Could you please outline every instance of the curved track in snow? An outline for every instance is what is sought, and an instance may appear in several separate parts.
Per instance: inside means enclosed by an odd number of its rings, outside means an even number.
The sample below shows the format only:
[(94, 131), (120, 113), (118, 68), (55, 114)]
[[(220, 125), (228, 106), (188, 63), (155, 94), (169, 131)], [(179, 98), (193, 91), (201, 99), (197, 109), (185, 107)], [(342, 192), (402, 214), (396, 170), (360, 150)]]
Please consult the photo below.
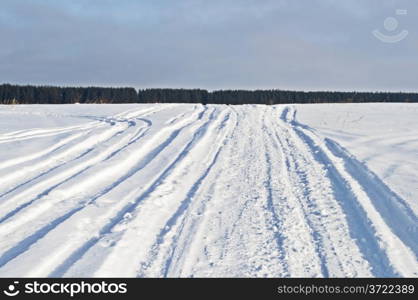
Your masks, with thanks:
[(411, 228), (418, 228), (418, 219), (408, 204), (362, 163), (334, 140), (322, 136), (296, 119), (297, 109), (292, 106), (242, 106), (157, 105), (135, 108), (110, 117), (78, 116), (91, 122), (60, 128), (21, 130), (0, 135), (0, 145), (24, 147), (35, 141), (46, 141), (44, 146), (30, 153), (0, 160), (0, 277), (82, 276), (165, 277), (347, 277), (397, 276), (418, 277), (418, 241)]

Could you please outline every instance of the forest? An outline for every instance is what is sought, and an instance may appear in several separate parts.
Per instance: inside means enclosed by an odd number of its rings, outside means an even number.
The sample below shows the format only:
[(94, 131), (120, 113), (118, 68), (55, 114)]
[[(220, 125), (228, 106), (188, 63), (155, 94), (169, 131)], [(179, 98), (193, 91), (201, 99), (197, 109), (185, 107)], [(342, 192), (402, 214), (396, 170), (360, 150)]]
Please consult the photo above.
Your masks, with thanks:
[(0, 104), (61, 104), (84, 103), (186, 103), (219, 104), (237, 105), (248, 104), (267, 104), (265, 105), (300, 103), (362, 103), (385, 102), (418, 102), (418, 93), (370, 92), (357, 92), (319, 91), (311, 92), (279, 90), (281, 89), (263, 90), (225, 90), (209, 91), (202, 89), (177, 89), (167, 88), (137, 89), (130, 87), (66, 87), (0, 84)]

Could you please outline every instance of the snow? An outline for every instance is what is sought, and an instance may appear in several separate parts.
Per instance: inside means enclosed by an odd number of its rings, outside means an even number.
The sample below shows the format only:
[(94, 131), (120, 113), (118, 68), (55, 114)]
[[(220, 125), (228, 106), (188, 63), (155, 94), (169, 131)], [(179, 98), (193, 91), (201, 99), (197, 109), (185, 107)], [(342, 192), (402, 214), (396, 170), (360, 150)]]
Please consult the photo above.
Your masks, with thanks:
[(64, 105), (0, 106), (0, 277), (346, 277), (418, 277), (418, 202), (416, 198), (418, 183), (418, 106), (411, 104), (334, 104), (259, 106), (255, 105), (235, 106), (188, 104)]

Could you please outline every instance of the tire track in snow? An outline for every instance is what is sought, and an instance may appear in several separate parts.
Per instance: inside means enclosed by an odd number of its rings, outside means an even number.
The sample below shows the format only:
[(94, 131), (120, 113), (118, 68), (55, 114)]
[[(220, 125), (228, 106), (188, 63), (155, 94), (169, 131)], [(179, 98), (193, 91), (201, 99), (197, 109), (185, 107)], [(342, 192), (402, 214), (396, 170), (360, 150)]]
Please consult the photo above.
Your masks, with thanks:
[[(262, 112), (259, 106), (241, 108), (236, 114), (238, 123), (227, 139), (219, 156), (217, 165), (200, 188), (180, 222), (169, 231), (165, 232), (166, 238), (153, 249), (158, 255), (153, 265), (149, 260), (144, 271), (139, 273), (140, 276), (162, 277), (173, 276), (189, 277), (198, 276), (223, 276), (220, 274), (236, 274), (240, 276), (281, 276), (286, 272), (284, 262), (279, 260), (280, 254), (274, 239), (270, 224), (271, 213), (265, 209), (268, 195), (263, 190), (263, 181), (247, 182), (247, 180), (257, 179), (257, 174), (250, 171), (255, 166), (264, 165), (257, 159), (262, 159), (263, 155), (254, 155), (254, 158), (243, 156), (237, 156), (239, 152), (251, 149), (263, 150), (259, 124), (261, 119), (253, 119), (253, 115), (245, 113), (257, 108), (257, 114)], [(236, 197), (226, 198), (219, 193), (220, 190)], [(260, 187), (259, 192), (253, 193), (252, 186)], [(257, 131), (241, 132), (255, 127)], [(239, 169), (235, 175), (228, 174), (235, 169)], [(251, 143), (237, 145), (237, 142)], [(244, 135), (249, 139), (241, 139)], [(250, 177), (241, 177), (245, 174)], [(245, 193), (247, 196), (238, 196)], [(233, 263), (229, 263), (232, 257)], [(245, 232), (244, 237), (241, 230)]]
[[(79, 210), (81, 210), (87, 203), (80, 202), (76, 208), (46, 223), (47, 224), (39, 229), (37, 229), (38, 222), (34, 222), (38, 217), (42, 217), (63, 199), (56, 198), (46, 198), (49, 193), (61, 185), (90, 168), (94, 163), (89, 166), (81, 166), (81, 170), (76, 170), (76, 173), (57, 179), (58, 183), (53, 183), (42, 181), (41, 182), (45, 189), (34, 198), (21, 204), (1, 218), (0, 236), (4, 239), (8, 238), (18, 239), (21, 235), (25, 237), (14, 246), (3, 253), (0, 258), (0, 267), (4, 265), (10, 260), (16, 257), (22, 253), (28, 250), (31, 245), (44, 236), (51, 230), (70, 217)], [(32, 221), (36, 224), (29, 228), (24, 228), (25, 232), (20, 234), (19, 228), (27, 224)], [(37, 206), (33, 205), (37, 202), (41, 201), (42, 199), (44, 203), (37, 203)], [(28, 234), (27, 230), (31, 231), (35, 230), (35, 232)], [(23, 196), (21, 199), (26, 200)]]
[(343, 148), (333, 140), (326, 138), (325, 144), (332, 153), (343, 160), (349, 173), (363, 188), (373, 202), (373, 204), (382, 216), (393, 232), (418, 256), (418, 243), (416, 237), (407, 232), (409, 228), (416, 228), (418, 225), (418, 221), (417, 217), (403, 199), (394, 192), (363, 164), (356, 159)]
[[(211, 116), (206, 117), (207, 121), (201, 120), (194, 125), (195, 128), (192, 133), (192, 137), (175, 157), (161, 173), (157, 174), (153, 181), (149, 183), (140, 191), (136, 191), (127, 197), (131, 199), (131, 203), (121, 208), (117, 213), (116, 217), (112, 217), (110, 222), (102, 228), (100, 238), (110, 233), (113, 228), (124, 221), (124, 216), (135, 212), (138, 205), (143, 205), (142, 202), (149, 198), (149, 195), (154, 192), (171, 173), (175, 170), (176, 165), (182, 162), (187, 155), (193, 148), (195, 144), (201, 140), (207, 128), (213, 121), (215, 110), (209, 115)], [(82, 254), (86, 253), (90, 248), (97, 244), (100, 240), (99, 237), (91, 240), (82, 247), (79, 248), (81, 253), (78, 251), (67, 260), (67, 262), (57, 269), (54, 274), (65, 272), (64, 269), (71, 267), (72, 264), (82, 258)], [(119, 245), (120, 241), (116, 244)]]
[[(198, 201), (198, 196), (201, 190), (206, 183), (206, 179), (218, 161), (218, 157), (225, 145), (227, 137), (233, 129), (230, 125), (231, 111), (226, 116), (215, 130), (209, 130), (211, 135), (215, 136), (210, 139), (211, 148), (202, 159), (201, 154), (192, 161), (198, 162), (198, 166), (185, 166), (186, 169), (194, 169), (192, 177), (188, 172), (183, 172), (179, 169), (183, 166), (179, 166), (176, 173), (181, 173), (181, 178), (177, 174), (168, 182), (180, 182), (185, 185), (184, 189), (188, 191), (184, 197), (175, 211), (162, 227), (149, 251), (148, 258), (140, 265), (137, 273), (137, 277), (144, 277), (147, 272), (161, 255), (165, 256), (162, 262), (157, 264), (158, 272), (157, 276), (164, 277), (168, 276), (174, 260), (175, 252), (178, 246), (178, 241), (177, 237), (182, 233), (182, 230), (187, 222), (190, 211), (190, 206), (196, 205)], [(169, 250), (161, 249), (164, 244), (170, 245)], [(168, 197), (174, 198), (178, 198), (178, 196), (173, 194)], [(201, 164), (205, 168), (199, 168)], [(203, 163), (199, 162), (203, 159)]]
[[(263, 277), (268, 276), (283, 277), (288, 276), (288, 262), (284, 260), (281, 235), (275, 228), (278, 221), (277, 216), (270, 208), (273, 196), (271, 188), (272, 179), (272, 167), (266, 164), (266, 155), (270, 142), (266, 137), (265, 126), (265, 115), (266, 111), (264, 106), (251, 105), (247, 107), (246, 121), (242, 126), (250, 131), (236, 137), (239, 141), (244, 136), (248, 137), (249, 144), (244, 147), (249, 149), (241, 153), (241, 157), (238, 157), (237, 166), (241, 167), (240, 159), (246, 162), (238, 174), (238, 182), (232, 182), (232, 185), (237, 185), (237, 195), (242, 194), (242, 200), (235, 209), (239, 211), (235, 219), (230, 224), (231, 229), (224, 237), (227, 241), (222, 250), (221, 255), (222, 260), (232, 256), (242, 260), (245, 267), (241, 270), (236, 270), (236, 276), (241, 276), (241, 272), (249, 277)], [(241, 243), (247, 243), (243, 249)]]
[[(86, 157), (101, 143), (105, 143), (119, 136), (128, 128), (121, 124), (121, 126), (113, 127), (98, 134), (91, 131), (89, 137), (78, 143), (70, 145), (70, 147), (62, 152), (44, 160), (38, 162), (26, 167), (20, 168), (16, 171), (8, 175), (4, 176), (2, 183), (4, 191), (0, 196), (3, 200), (0, 206), (0, 210), (4, 210), (1, 207), (12, 199), (3, 198), (12, 194), (9, 198), (13, 199), (19, 190), (29, 184), (35, 183), (44, 176), (49, 174), (55, 170)], [(21, 194), (29, 194), (33, 188), (33, 187), (26, 188)], [(12, 185), (17, 181), (18, 185)]]
[[(65, 128), (68, 128), (71, 135), (61, 140), (48, 148), (41, 151), (24, 156), (21, 156), (0, 162), (0, 170), (9, 168), (13, 166), (14, 167), (20, 164), (31, 161), (41, 157), (45, 157), (49, 156), (55, 152), (68, 145), (72, 141), (80, 137), (89, 133), (93, 130), (101, 127), (109, 125), (110, 121), (107, 122), (102, 120), (103, 121), (96, 121), (89, 123), (90, 125), (71, 126)], [(140, 109), (142, 110), (135, 109), (136, 115), (132, 115), (132, 110), (127, 111), (113, 116), (107, 119), (116, 119), (121, 118), (126, 120), (132, 118), (136, 116), (143, 117), (160, 111), (159, 107), (155, 108), (151, 107), (152, 108)], [(74, 134), (77, 130), (82, 130), (82, 132)], [(164, 106), (163, 109), (167, 109)]]
[(15, 158), (3, 161), (0, 164), (0, 170), (6, 169), (26, 162), (34, 160), (43, 156), (51, 155), (53, 153), (61, 149), (71, 142), (75, 140), (83, 135), (87, 134), (91, 131), (86, 131), (88, 132), (82, 132), (75, 134), (73, 133), (69, 136), (62, 139), (57, 143), (41, 151), (28, 155), (24, 156), (20, 156)]
[[(35, 138), (46, 137), (60, 134), (68, 132), (72, 132), (78, 130), (86, 130), (96, 128), (101, 126), (104, 124), (110, 125), (116, 123), (118, 118), (132, 118), (132, 113), (143, 113), (143, 114), (151, 112), (154, 110), (159, 109), (159, 107), (152, 106), (140, 110), (139, 112), (137, 108), (131, 110), (125, 111), (110, 117), (97, 117), (89, 115), (88, 116), (76, 115), (64, 115), (60, 117), (68, 117), (89, 119), (94, 121), (88, 123), (79, 125), (57, 128), (46, 129), (34, 128), (27, 130), (21, 130), (13, 132), (1, 134), (0, 137), (0, 143), (21, 141), (23, 140)], [(167, 105), (162, 109), (168, 108), (174, 105)]]
[[(124, 133), (130, 127), (135, 126), (125, 121), (109, 128), (103, 128), (104, 130), (99, 134), (94, 130), (90, 130), (86, 133), (80, 135), (81, 139), (70, 139), (64, 144), (59, 146), (58, 148), (52, 147), (52, 150), (46, 153), (34, 153), (35, 158), (43, 158), (36, 162), (31, 161), (34, 157), (24, 158), (20, 161), (17, 163), (27, 162), (32, 164), (18, 167), (14, 164), (13, 168), (15, 171), (3, 176), (1, 184), (6, 191), (1, 194), (0, 198), (5, 196), (15, 191), (26, 184), (30, 183), (41, 177), (66, 164), (77, 160), (89, 154), (96, 147), (102, 143), (105, 143)], [(11, 185), (18, 181), (18, 184), (14, 186)], [(6, 162), (6, 163), (13, 164), (16, 162)]]
[[(37, 207), (30, 205), (26, 214), (27, 215), (20, 215), (18, 219), (14, 219), (7, 223), (2, 225), (0, 229), (0, 234), (4, 236), (16, 230), (19, 226), (23, 225), (39, 216), (44, 214), (55, 205), (62, 200), (59, 196), (55, 198), (52, 196), (45, 198), (52, 190), (81, 174), (89, 168), (95, 166), (95, 162), (91, 164), (77, 173), (51, 186), (36, 198), (32, 200), (30, 204), (43, 198), (43, 203), (39, 203)], [(181, 130), (181, 129), (171, 134), (167, 140), (162, 144), (149, 153), (144, 153), (144, 159), (141, 160), (141, 156), (136, 160), (140, 160), (139, 166), (132, 167), (132, 170), (117, 180), (93, 197), (87, 199), (75, 208), (72, 213), (63, 218), (59, 217), (57, 222), (51, 221), (54, 225), (53, 227), (65, 220), (73, 214), (98, 198), (105, 194), (131, 176), (143, 167), (175, 138)], [(85, 179), (82, 183), (78, 182), (74, 188), (70, 188), (68, 192), (63, 193), (66, 199), (67, 198), (80, 189), (80, 185), (86, 184)], [(99, 154), (103, 157), (103, 161), (112, 156), (114, 153), (111, 148), (106, 151)], [(98, 184), (97, 177), (93, 171), (92, 176), (90, 180), (89, 179), (90, 186), (95, 186)], [(132, 154), (125, 161), (125, 166), (129, 167), (130, 162), (134, 162)], [(188, 119), (184, 119), (177, 126), (185, 125), (186, 128)], [(45, 230), (40, 229), (39, 232), (46, 233), (51, 229)], [(121, 147), (117, 144), (112, 147), (118, 150)], [(37, 234), (29, 238), (32, 242), (34, 237), (36, 238)], [(112, 172), (115, 172), (115, 167), (109, 166), (112, 170)], [(97, 160), (102, 158), (95, 156), (93, 159)], [(152, 145), (153, 141), (152, 139), (147, 145)], [(15, 231), (13, 238), (18, 234)], [(75, 166), (80, 170), (80, 165)], [(189, 120), (193, 120), (193, 114)], [(22, 209), (28, 206), (26, 203), (25, 206), (20, 209)], [(165, 131), (170, 131), (167, 127)], [(125, 145), (124, 141), (121, 145)], [(102, 169), (101, 172), (106, 171)], [(17, 210), (14, 214), (18, 212)]]
[[(205, 135), (208, 128), (214, 121), (217, 110), (214, 109), (207, 118), (206, 122), (203, 120), (204, 112), (199, 116), (198, 120), (194, 125), (195, 129), (190, 140), (181, 150), (172, 162), (165, 168), (161, 172), (152, 182), (148, 183), (144, 190), (134, 197), (132, 195), (128, 195), (130, 199), (134, 198), (134, 199), (114, 213), (106, 219), (110, 219), (106, 224), (101, 224), (99, 228), (95, 229), (96, 232), (95, 237), (90, 239), (82, 245), (77, 245), (79, 248), (72, 252), (64, 262), (55, 268), (49, 276), (62, 276), (94, 246), (99, 243), (101, 238), (112, 232), (112, 229), (124, 221), (124, 217), (128, 214), (134, 214), (138, 207), (139, 206), (147, 205), (142, 203), (147, 200), (151, 194), (156, 191), (177, 167), (177, 165), (182, 163), (183, 161), (202, 139)], [(128, 266), (133, 266), (132, 261)], [(133, 243), (130, 248), (134, 248)], [(119, 245), (120, 241), (115, 245)], [(152, 227), (147, 229), (151, 230)]]
[(298, 189), (291, 184), (291, 180), (289, 172), (290, 166), (290, 162), (285, 153), (285, 146), (278, 137), (285, 135), (278, 132), (274, 114), (270, 110), (269, 123), (265, 124), (264, 130), (271, 143), (266, 143), (266, 160), (269, 166), (269, 181), (268, 185), (269, 193), (269, 204), (268, 209), (273, 212), (274, 218), (274, 230), (278, 236), (283, 254), (281, 258), (287, 265), (288, 276), (293, 277), (317, 277), (327, 273), (326, 268), (321, 264), (321, 260), (318, 254), (317, 243), (312, 228), (307, 220), (303, 207), (302, 201), (304, 201), (305, 195), (301, 195)]
[(95, 122), (90, 122), (82, 125), (72, 126), (67, 127), (53, 130), (43, 129), (32, 129), (24, 133), (16, 134), (12, 134), (12, 132), (10, 136), (4, 136), (0, 137), (0, 144), (5, 143), (19, 142), (30, 139), (37, 138), (47, 137), (57, 135), (74, 132), (74, 131), (91, 129), (102, 125), (102, 122), (98, 121), (93, 121)]
[(372, 266), (374, 275), (389, 277), (397, 276), (414, 277), (418, 276), (417, 248), (418, 246), (414, 238), (407, 229), (418, 224), (416, 217), (403, 200), (392, 191), (374, 174), (345, 151), (335, 142), (329, 139), (320, 140), (309, 127), (296, 121), (296, 111), (293, 112), (291, 117), (287, 116), (290, 111), (285, 111), (286, 119), (303, 141), (311, 148), (316, 160), (327, 168), (333, 183), (336, 196), (349, 216), (351, 233), (366, 258)]
[[(61, 152), (51, 157), (51, 155), (58, 150), (53, 146), (52, 151), (40, 154), (36, 153), (27, 157), (19, 158), (17, 161), (19, 163), (32, 161), (32, 165), (28, 166), (20, 167), (19, 170), (10, 173), (10, 174), (3, 176), (1, 184), (4, 186), (9, 182), (18, 182), (24, 178), (30, 176), (27, 174), (38, 174), (1, 194), (0, 198), (14, 191), (20, 187), (64, 165), (68, 162), (74, 161), (86, 155), (93, 150), (95, 146), (108, 141), (121, 134), (126, 130), (132, 127), (136, 126), (135, 119), (140, 119), (140, 117), (145, 117), (170, 107), (157, 107), (140, 110), (135, 114), (131, 112), (124, 114), (122, 113), (112, 117), (105, 118), (103, 122), (111, 124), (111, 128), (105, 128), (105, 131), (99, 135), (92, 128), (84, 135), (89, 137), (83, 141), (75, 141), (75, 143), (70, 143), (71, 139), (66, 144), (60, 145), (60, 149), (69, 146)], [(2, 163), (9, 165), (7, 167), (16, 166), (16, 159), (13, 159)], [(44, 158), (36, 163), (31, 160), (33, 156), (38, 157)], [(119, 128), (113, 127), (117, 124)], [(46, 164), (49, 169), (45, 169)]]
[[(14, 212), (0, 223), (0, 276), (71, 276), (75, 274), (94, 276), (225, 276), (336, 276), (341, 277), (362, 276), (417, 276), (417, 247), (413, 233), (408, 228), (417, 228), (417, 220), (411, 209), (375, 175), (332, 139), (318, 137), (313, 129), (296, 121), (296, 112), (291, 106), (281, 110), (268, 107), (236, 107), (238, 124), (232, 125), (232, 111), (196, 112), (194, 118), (183, 112), (163, 123), (167, 128), (155, 133), (152, 121), (136, 115), (134, 110), (124, 117), (127, 122), (139, 121), (145, 125), (142, 131), (131, 128), (117, 136), (119, 143), (109, 150), (111, 140), (93, 149), (89, 156), (102, 155), (100, 160), (70, 178), (45, 186), (44, 195)], [(81, 157), (71, 162), (78, 166), (87, 161)], [(13, 220), (19, 220), (20, 224), (11, 225)]]
[[(17, 257), (28, 250), (30, 246), (36, 243), (47, 235), (51, 231), (77, 213), (86, 208), (89, 204), (93, 204), (97, 200), (124, 182), (146, 166), (158, 156), (160, 152), (167, 148), (183, 130), (196, 122), (196, 120), (201, 120), (206, 110), (193, 112), (188, 118), (182, 119), (177, 123), (158, 132), (155, 136), (150, 138), (147, 145), (144, 145), (143, 149), (149, 148), (162, 137), (167, 136), (159, 145), (152, 150), (148, 152), (147, 151), (137, 159), (138, 163), (133, 168), (130, 164), (134, 162), (132, 159), (136, 154), (134, 151), (125, 161), (126, 166), (131, 169), (127, 173), (107, 187), (93, 198), (89, 199), (87, 203), (81, 206), (77, 206), (65, 214), (48, 223), (30, 236), (21, 241), (14, 247), (5, 252), (3, 256), (0, 259), (0, 266)], [(121, 208), (124, 213), (115, 217), (117, 219), (121, 217), (125, 214), (126, 207), (131, 207), (131, 195), (129, 194), (127, 199), (121, 201), (122, 205), (124, 202), (126, 206), (124, 209)], [(112, 218), (113, 209), (105, 213), (110, 218)], [(49, 255), (48, 260), (51, 262), (55, 262)], [(75, 246), (70, 244), (63, 247), (65, 248)], [(48, 267), (53, 269), (53, 265)], [(172, 131), (170, 133), (171, 127), (173, 127)], [(73, 224), (69, 224), (71, 228)], [(44, 274), (41, 276), (45, 276), (48, 274)], [(98, 219), (100, 216), (96, 216)], [(60, 252), (59, 248), (57, 251)]]
[(278, 127), (277, 138), (281, 143), (285, 155), (288, 178), (299, 198), (303, 209), (306, 222), (310, 228), (316, 251), (320, 257), (322, 277), (345, 277), (371, 276), (369, 263), (363, 258), (356, 244), (351, 238), (349, 228), (339, 203), (335, 198), (335, 193), (332, 187), (332, 178), (328, 177), (327, 169), (316, 161), (314, 152), (299, 137), (292, 127), (286, 122), (289, 111), (285, 108), (281, 116), (277, 115), (277, 123)]
[[(166, 109), (165, 107), (159, 108), (141, 110), (134, 116), (130, 111), (130, 116), (134, 119), (125, 119), (121, 122), (128, 127), (115, 132), (109, 137), (105, 137), (104, 141), (96, 138), (93, 134), (90, 138), (92, 142), (87, 144), (85, 140), (73, 145), (69, 144), (69, 148), (64, 153), (58, 154), (61, 158), (54, 157), (52, 158), (45, 154), (45, 159), (40, 161), (36, 164), (29, 167), (31, 170), (40, 172), (39, 174), (22, 182), (0, 195), (0, 199), (22, 188), (24, 188), (29, 184), (37, 183), (45, 186), (44, 182), (39, 182), (45, 176), (50, 174), (57, 169), (68, 166), (72, 163), (76, 163), (81, 159), (86, 157), (92, 153), (100, 144), (107, 144), (112, 140), (119, 137), (123, 138), (122, 134), (126, 134), (125, 130), (136, 127), (136, 132), (132, 133), (132, 140), (119, 150), (121, 150), (134, 143), (144, 136), (152, 124), (148, 120), (143, 118)], [(67, 152), (70, 155), (74, 156), (73, 151), (76, 147), (83, 152), (77, 156), (77, 151), (74, 158), (67, 160), (62, 159)], [(23, 171), (19, 171), (13, 174), (9, 175), (9, 177), (18, 177), (19, 175), (26, 176), (29, 168), (24, 168)], [(23, 191), (26, 198), (31, 197), (27, 194), (32, 190), (32, 186)], [(134, 120), (140, 120), (144, 125), (138, 127)], [(44, 165), (50, 165), (52, 161), (52, 167), (50, 166), (45, 171), (41, 171)], [(45, 194), (57, 186), (52, 185), (52, 189), (47, 189), (43, 192), (38, 194)], [(9, 217), (0, 217), (0, 223)], [(112, 156), (116, 154), (116, 150)], [(76, 173), (75, 177), (80, 173)], [(0, 208), (4, 205), (0, 204)], [(124, 116), (121, 113), (120, 116)]]
[[(82, 116), (78, 116), (74, 115), (70, 117), (87, 119), (94, 120), (85, 124), (78, 125), (59, 128), (45, 129), (35, 128), (27, 130), (8, 133), (0, 135), (0, 144), (2, 143), (21, 142), (28, 139), (48, 137), (52, 136), (59, 135), (66, 133), (71, 133), (78, 130), (89, 130), (94, 129), (108, 125), (112, 126), (121, 121), (119, 118), (123, 116), (125, 112), (112, 116), (108, 117)], [(156, 108), (148, 108), (143, 110), (145, 112)]]
[[(98, 147), (97, 144), (70, 160), (59, 164), (35, 176), (30, 179), (20, 183), (16, 186), (1, 195), (0, 197), (5, 199), (0, 204), (0, 210), (10, 212), (0, 218), (0, 223), (4, 221), (28, 205), (32, 203), (41, 197), (48, 194), (52, 190), (69, 179), (80, 174), (94, 164), (96, 160), (100, 159), (100, 156), (96, 156), (91, 158)], [(60, 173), (56, 174), (51, 178), (44, 179), (43, 177), (50, 174), (54, 171), (72, 164), (73, 163), (78, 164), (69, 170), (64, 170)], [(122, 133), (126, 132), (122, 130), (115, 133), (105, 140), (99, 143), (107, 144), (116, 138), (123, 138)], [(142, 126), (137, 129), (137, 133), (141, 133), (146, 127)], [(88, 162), (80, 163), (78, 162), (82, 159), (86, 159)], [(52, 183), (58, 178), (60, 178), (56, 184)], [(13, 211), (10, 211), (10, 207), (14, 207)], [(19, 189), (24, 189), (23, 191), (19, 192)], [(3, 197), (10, 195), (8, 198)], [(25, 201), (29, 198), (32, 200)], [(39, 165), (43, 165), (41, 161)], [(26, 187), (29, 184), (33, 185)]]
[[(190, 276), (190, 271), (186, 263), (192, 264), (196, 260), (195, 256), (196, 252), (201, 250), (200, 246), (205, 247), (200, 243), (206, 238), (202, 237), (196, 238), (196, 236), (203, 235), (198, 232), (201, 227), (200, 221), (204, 222), (207, 219), (206, 206), (212, 204), (213, 200), (213, 188), (222, 177), (223, 173), (219, 168), (208, 172), (205, 176), (206, 180), (199, 185), (199, 191), (190, 189), (194, 194), (193, 201), (189, 204), (190, 206), (181, 220), (176, 226), (170, 226), (171, 232), (165, 232), (165, 238), (154, 244), (151, 248), (151, 255), (152, 259), (145, 262), (140, 266), (136, 276)], [(229, 116), (229, 124), (221, 124), (220, 129), (229, 126), (233, 126), (231, 136), (234, 135), (240, 121), (238, 117), (238, 112), (232, 107), (228, 107), (231, 110), (230, 115), (236, 121), (231, 121)], [(222, 149), (216, 157), (217, 164), (223, 164), (224, 162), (220, 162), (218, 157), (228, 155), (224, 152), (224, 148), (228, 146), (227, 136), (225, 140), (222, 144)], [(207, 185), (208, 182), (212, 182), (209, 187)], [(167, 231), (164, 225), (163, 230)], [(173, 245), (173, 240), (177, 241)], [(207, 189), (210, 192), (206, 193)]]
[(268, 137), (269, 128), (266, 124), (266, 120), (267, 108), (264, 112), (263, 119), (262, 128), (264, 140), (264, 155), (266, 168), (266, 180), (265, 185), (267, 196), (267, 209), (271, 215), (271, 221), (270, 228), (267, 228), (267, 230), (273, 230), (275, 239), (279, 252), (281, 261), (286, 262), (285, 264), (284, 274), (287, 275), (289, 274), (289, 265), (286, 261), (285, 256), (286, 252), (284, 246), (284, 233), (282, 230), (283, 226), (282, 218), (276, 211), (274, 203), (275, 199), (273, 184), (274, 179), (272, 162), (273, 160), (271, 150), (271, 141)]

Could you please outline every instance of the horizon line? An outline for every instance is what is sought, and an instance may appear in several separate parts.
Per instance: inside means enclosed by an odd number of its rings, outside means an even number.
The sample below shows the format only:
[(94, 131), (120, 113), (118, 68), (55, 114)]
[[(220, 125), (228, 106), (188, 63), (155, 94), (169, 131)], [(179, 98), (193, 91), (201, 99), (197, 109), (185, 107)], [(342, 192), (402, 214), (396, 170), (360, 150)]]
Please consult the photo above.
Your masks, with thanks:
[(400, 91), (389, 90), (385, 91), (381, 90), (365, 90), (361, 89), (357, 90), (339, 89), (334, 90), (332, 89), (303, 89), (261, 88), (252, 88), (248, 89), (242, 88), (222, 88), (212, 89), (197, 87), (162, 87), (164, 86), (156, 87), (155, 86), (149, 87), (142, 87), (123, 85), (105, 85), (82, 85), (84, 84), (76, 85), (70, 85), (62, 84), (64, 85), (54, 84), (35, 84), (29, 83), (25, 84), (4, 82), (6, 83), (0, 83), (0, 85), (22, 86), (41, 87), (71, 88), (134, 88), (137, 92), (143, 90), (162, 89), (177, 90), (175, 89), (184, 90), (202, 90), (206, 91), (210, 93), (221, 91), (246, 91), (250, 92), (263, 91), (273, 91), (296, 92), (312, 93), (321, 92), (351, 93), (384, 93), (388, 94), (390, 93), (413, 94), (418, 94), (418, 90), (416, 91), (406, 91), (398, 90)]

